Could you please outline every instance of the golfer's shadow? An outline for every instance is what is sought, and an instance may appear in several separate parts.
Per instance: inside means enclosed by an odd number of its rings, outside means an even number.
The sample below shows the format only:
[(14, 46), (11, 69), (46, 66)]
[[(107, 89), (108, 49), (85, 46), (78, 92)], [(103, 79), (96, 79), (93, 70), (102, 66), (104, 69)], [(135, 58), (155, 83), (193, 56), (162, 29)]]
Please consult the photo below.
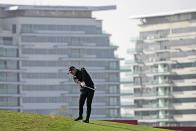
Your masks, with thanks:
[(99, 126), (110, 127), (114, 128), (127, 130), (131, 131), (135, 131), (135, 130), (128, 128), (116, 126), (106, 125), (107, 124), (95, 123), (91, 122), (88, 124), (91, 124)]

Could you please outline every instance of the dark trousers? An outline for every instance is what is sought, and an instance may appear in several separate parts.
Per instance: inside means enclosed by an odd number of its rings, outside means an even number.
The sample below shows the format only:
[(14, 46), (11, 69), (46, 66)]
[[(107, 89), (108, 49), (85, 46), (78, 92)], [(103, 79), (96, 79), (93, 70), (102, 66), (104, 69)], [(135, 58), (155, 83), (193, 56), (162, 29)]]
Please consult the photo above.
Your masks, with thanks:
[(94, 94), (94, 91), (92, 91), (88, 89), (84, 91), (81, 91), (79, 102), (79, 116), (82, 117), (83, 113), (83, 108), (86, 98), (87, 100), (87, 111), (86, 120), (89, 120), (91, 112), (91, 106)]

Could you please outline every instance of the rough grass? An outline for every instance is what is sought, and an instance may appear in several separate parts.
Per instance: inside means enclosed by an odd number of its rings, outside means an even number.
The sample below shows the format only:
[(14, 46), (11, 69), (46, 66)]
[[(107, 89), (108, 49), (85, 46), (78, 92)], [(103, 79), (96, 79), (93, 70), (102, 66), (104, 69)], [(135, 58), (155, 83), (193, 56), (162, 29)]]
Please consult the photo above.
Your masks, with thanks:
[(92, 121), (88, 124), (80, 122), (76, 122), (71, 119), (72, 118), (68, 118), (57, 116), (52, 116), (40, 115), (28, 113), (22, 113), (7, 111), (0, 111), (0, 131), (167, 131), (167, 130), (151, 128), (143, 126), (138, 126), (126, 124), (102, 121)]

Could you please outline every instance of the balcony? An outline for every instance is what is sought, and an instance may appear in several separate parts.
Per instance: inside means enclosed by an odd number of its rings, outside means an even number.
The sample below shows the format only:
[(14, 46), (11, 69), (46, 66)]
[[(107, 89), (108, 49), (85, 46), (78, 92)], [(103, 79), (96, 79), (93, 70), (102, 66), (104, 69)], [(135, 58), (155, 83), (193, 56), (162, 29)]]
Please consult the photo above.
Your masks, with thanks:
[(134, 106), (133, 110), (136, 111), (153, 111), (168, 110), (172, 110), (176, 108), (173, 108), (173, 105), (168, 103), (163, 105), (164, 106), (160, 106), (160, 105), (156, 103), (157, 104), (153, 104), (149, 103), (150, 104), (136, 105)]
[[(194, 90), (192, 91), (184, 91), (174, 92), (173, 95), (174, 98), (192, 98), (196, 97), (196, 91)], [(179, 86), (179, 88), (180, 88), (180, 87)]]
[(196, 74), (196, 67), (191, 67), (189, 68), (182, 68), (176, 69), (172, 69), (172, 72), (176, 72), (174, 73), (178, 75), (191, 74)]
[(196, 84), (196, 79), (186, 79), (182, 80), (173, 80), (173, 82), (175, 86), (180, 86), (178, 87), (183, 86), (195, 86)]
[(145, 72), (146, 76), (162, 76), (166, 75), (166, 76), (175, 74), (175, 73), (167, 69), (162, 70), (164, 71), (157, 71), (159, 70), (150, 72)]
[(182, 110), (187, 109), (187, 110), (196, 109), (196, 102), (191, 102), (187, 103), (173, 103), (172, 105), (174, 109), (178, 110)]
[(134, 118), (138, 120), (141, 120), (146, 119), (144, 120), (157, 119), (158, 117), (158, 115), (145, 115), (137, 116), (137, 114)]
[(152, 81), (145, 83), (146, 82), (142, 83), (135, 83), (134, 81), (132, 87), (135, 88), (145, 88), (147, 87), (154, 88), (152, 87), (156, 88), (157, 86), (160, 87), (167, 87), (172, 85), (174, 84), (170, 81), (163, 81), (159, 83), (160, 82), (156, 81), (152, 80)]
[(146, 100), (150, 100), (164, 98), (166, 99), (174, 97), (169, 93), (164, 93), (166, 94), (157, 95), (159, 94), (155, 94), (143, 95), (145, 94), (139, 95), (135, 95), (134, 93), (134, 99), (137, 100), (142, 100), (142, 99)]
[(155, 103), (156, 104), (152, 104), (148, 103), (149, 104), (136, 105), (135, 104), (134, 108), (149, 108), (153, 109), (158, 107), (159, 106)]
[[(157, 126), (159, 126), (159, 124), (156, 122), (169, 122), (169, 121), (173, 122), (173, 120), (172, 116), (166, 116), (163, 118), (158, 117), (160, 116), (150, 116), (148, 117), (147, 115), (146, 117), (142, 117), (138, 118), (138, 121), (141, 123), (145, 123), (145, 124), (149, 123), (151, 126), (152, 124), (156, 126), (156, 124), (157, 124), (158, 124)], [(152, 123), (156, 123), (155, 124), (154, 124)]]
[(196, 114), (192, 113), (194, 114), (187, 114), (179, 115), (175, 115), (173, 116), (174, 120), (179, 122), (180, 121), (184, 121), (182, 122), (187, 121), (195, 121), (196, 119)]
[(173, 114), (164, 114), (163, 116), (159, 116), (158, 119), (173, 119)]
[(151, 86), (170, 86), (172, 82), (170, 80), (164, 79), (166, 80), (157, 81), (159, 80), (150, 80), (147, 82), (142, 84), (145, 84), (145, 86), (148, 86), (146, 87)]
[(171, 61), (173, 61), (173, 63), (186, 63), (195, 62), (196, 58), (195, 54), (194, 56), (178, 57), (171, 58)]
[(134, 97), (146, 97), (157, 96), (157, 92), (153, 92), (149, 93), (134, 93)]
[(186, 34), (181, 33), (179, 34), (163, 34), (165, 35), (160, 34), (152, 35), (142, 40), (146, 43), (152, 43), (164, 41), (176, 40), (187, 39), (194, 39), (195, 37), (195, 33), (190, 33), (190, 36), (188, 33), (188, 36), (186, 32)]
[(153, 43), (163, 41), (169, 41), (171, 39), (166, 36), (160, 36), (162, 37), (158, 36), (154, 36), (156, 37), (147, 38), (143, 40), (145, 43)]
[(149, 66), (161, 64), (171, 64), (176, 63), (176, 61), (168, 59), (166, 60), (162, 60), (158, 59), (156, 60), (143, 62), (145, 63), (145, 65)]
[(167, 48), (159, 48), (157, 49), (147, 49), (143, 51), (144, 53), (145, 54), (149, 54), (147, 55), (152, 54), (160, 53), (169, 52), (176, 52), (179, 50)]
[(186, 46), (188, 45), (186, 44), (183, 45), (171, 46), (171, 49), (181, 51), (183, 54), (183, 51), (193, 51), (194, 48), (195, 50), (196, 46), (194, 45), (190, 45)]

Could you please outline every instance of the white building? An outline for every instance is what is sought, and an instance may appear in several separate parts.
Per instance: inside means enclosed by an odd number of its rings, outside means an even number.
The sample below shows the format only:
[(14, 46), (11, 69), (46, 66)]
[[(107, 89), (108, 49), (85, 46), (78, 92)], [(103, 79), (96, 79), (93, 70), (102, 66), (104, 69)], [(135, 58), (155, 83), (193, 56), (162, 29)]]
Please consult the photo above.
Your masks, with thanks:
[(157, 126), (192, 126), (196, 125), (196, 54), (196, 10), (176, 12), (165, 14), (146, 16), (140, 16), (136, 18), (141, 20), (140, 29), (140, 38), (137, 42), (136, 46), (135, 61), (136, 62), (133, 67), (134, 71), (133, 80), (134, 86), (134, 103), (135, 107), (134, 109), (135, 117), (141, 123)]
[(92, 17), (92, 12), (97, 11), (115, 9), (115, 6), (108, 6), (90, 7), (80, 6), (76, 7), (72, 6), (48, 6), (4, 5), (0, 5), (0, 109), (4, 109), (15, 110), (21, 112), (31, 112), (45, 114), (53, 113), (63, 106), (66, 106), (70, 114), (74, 116), (78, 115), (78, 101), (79, 91), (78, 86), (74, 84), (73, 80), (66, 76), (65, 65), (68, 66), (73, 65), (80, 68), (85, 67), (92, 77), (96, 85), (97, 89), (92, 107), (93, 108), (91, 118), (101, 119), (120, 118), (120, 96), (119, 59), (114, 56), (114, 52), (118, 47), (110, 45), (109, 34), (102, 33), (102, 21)]

